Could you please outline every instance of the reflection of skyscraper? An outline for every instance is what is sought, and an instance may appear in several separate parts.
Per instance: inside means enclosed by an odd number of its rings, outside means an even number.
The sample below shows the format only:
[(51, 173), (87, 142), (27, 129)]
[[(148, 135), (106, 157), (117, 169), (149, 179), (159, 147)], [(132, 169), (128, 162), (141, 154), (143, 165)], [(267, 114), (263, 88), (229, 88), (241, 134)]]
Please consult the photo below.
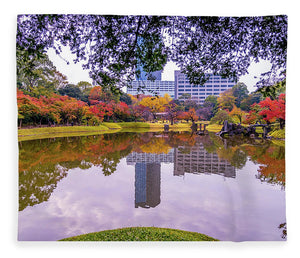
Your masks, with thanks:
[(159, 154), (149, 153), (142, 153), (132, 152), (126, 157), (126, 161), (128, 165), (135, 165), (135, 207), (141, 207), (145, 208), (156, 207), (160, 202), (160, 192), (161, 170), (160, 162), (169, 163), (173, 163), (174, 153), (172, 148), (167, 154), (163, 153)]
[(206, 151), (202, 143), (197, 143), (192, 147), (188, 147), (188, 154), (186, 151), (185, 147), (180, 147), (172, 149), (167, 154), (163, 153), (159, 154), (149, 153), (143, 153), (131, 152), (126, 158), (127, 165), (135, 165), (135, 208), (141, 207), (146, 208), (155, 207), (160, 204), (161, 184), (161, 163), (174, 163), (174, 169), (173, 176), (182, 176), (186, 173), (201, 174), (199, 173), (210, 174), (216, 174), (234, 178), (236, 175), (235, 167), (231, 165), (227, 160), (220, 159), (217, 153), (210, 153)]
[(126, 161), (128, 165), (133, 165), (136, 163), (173, 163), (174, 161), (174, 149), (169, 149), (171, 150), (167, 153), (162, 153), (158, 154), (152, 153), (143, 153), (133, 152), (129, 154), (126, 158)]
[(160, 202), (160, 182), (161, 178), (160, 169), (160, 163), (136, 163), (135, 168), (135, 208), (141, 207), (145, 208), (156, 207)]
[(176, 148), (174, 152), (174, 176), (180, 176), (186, 173), (193, 173), (197, 174), (201, 173), (210, 174), (217, 174), (222, 175), (225, 177), (230, 177), (235, 178), (236, 174), (235, 168), (227, 161), (219, 158), (217, 153), (208, 153), (202, 144), (194, 146), (190, 149), (189, 153), (180, 152), (180, 148)]

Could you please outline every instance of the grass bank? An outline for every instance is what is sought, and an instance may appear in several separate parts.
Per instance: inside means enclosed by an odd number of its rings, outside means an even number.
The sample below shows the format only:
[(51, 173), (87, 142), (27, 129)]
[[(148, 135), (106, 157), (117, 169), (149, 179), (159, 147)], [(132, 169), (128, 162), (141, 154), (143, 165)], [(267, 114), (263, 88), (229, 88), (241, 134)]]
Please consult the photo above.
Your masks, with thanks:
[(285, 139), (285, 129), (278, 129), (280, 130), (275, 130), (272, 132), (270, 134), (271, 137), (277, 139)]
[(209, 124), (206, 128), (209, 132), (213, 132), (215, 133), (220, 132), (223, 126), (224, 125), (213, 124)]
[(36, 139), (40, 139), (52, 137), (60, 137), (75, 136), (94, 135), (106, 133), (115, 132), (122, 129), (121, 128), (121, 127), (114, 129), (116, 130), (111, 130), (106, 126), (101, 125), (99, 126), (74, 126), (52, 127), (35, 128), (25, 129), (19, 129), (18, 132), (18, 139), (19, 141)]
[(98, 232), (81, 235), (63, 239), (60, 241), (218, 241), (218, 240), (200, 233), (185, 231), (181, 230), (164, 228), (148, 227), (131, 227), (129, 228), (123, 228), (119, 229), (102, 231)]
[[(156, 123), (134, 122), (123, 122), (117, 123), (109, 122), (105, 122), (98, 126), (70, 126), (48, 127), (23, 129), (18, 129), (18, 137), (19, 141), (38, 139), (57, 137), (77, 136), (94, 135), (108, 133), (113, 133), (121, 131), (130, 132), (137, 132), (160, 131), (164, 130), (164, 123)], [(170, 125), (170, 130), (180, 131), (189, 130), (191, 125), (192, 124), (187, 123), (178, 124)]]

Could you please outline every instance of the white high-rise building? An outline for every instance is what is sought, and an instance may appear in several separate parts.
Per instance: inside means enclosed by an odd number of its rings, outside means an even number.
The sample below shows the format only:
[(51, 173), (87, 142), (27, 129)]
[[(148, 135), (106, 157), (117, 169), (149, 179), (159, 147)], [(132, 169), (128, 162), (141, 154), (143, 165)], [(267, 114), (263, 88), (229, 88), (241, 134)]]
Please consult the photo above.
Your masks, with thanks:
[(237, 83), (227, 78), (221, 78), (221, 76), (217, 75), (210, 74), (209, 80), (203, 85), (191, 85), (186, 75), (177, 70), (174, 73), (175, 80), (174, 91), (175, 99), (179, 99), (183, 94), (190, 94), (192, 100), (196, 101), (199, 104), (203, 104), (204, 100), (210, 95), (218, 96), (224, 91), (233, 87)]

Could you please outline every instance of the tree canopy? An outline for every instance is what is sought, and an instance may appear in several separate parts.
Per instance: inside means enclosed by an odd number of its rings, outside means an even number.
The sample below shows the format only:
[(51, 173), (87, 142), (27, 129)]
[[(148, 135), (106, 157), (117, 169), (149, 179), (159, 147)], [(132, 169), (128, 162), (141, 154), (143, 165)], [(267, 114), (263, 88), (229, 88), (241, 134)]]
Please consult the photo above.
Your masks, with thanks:
[(286, 70), (287, 33), (287, 16), (227, 17), (139, 16), (93, 15), (19, 15), (17, 27), (17, 50), (38, 57), (50, 48), (54, 48), (57, 54), (61, 54), (63, 46), (69, 46), (71, 50), (76, 56), (75, 62), (84, 61), (83, 68), (90, 70), (90, 76), (96, 83), (116, 92), (141, 73), (141, 68), (148, 73), (163, 69), (164, 65), (169, 61), (174, 61), (188, 77), (192, 84), (202, 84), (207, 79), (204, 74), (210, 72), (235, 79), (246, 73), (251, 62), (256, 62), (260, 59), (269, 60), (272, 65), (271, 69), (262, 79), (260, 83), (267, 84), (266, 78), (270, 79), (274, 85), (274, 75), (279, 81), (285, 78), (285, 73), (278, 73)]

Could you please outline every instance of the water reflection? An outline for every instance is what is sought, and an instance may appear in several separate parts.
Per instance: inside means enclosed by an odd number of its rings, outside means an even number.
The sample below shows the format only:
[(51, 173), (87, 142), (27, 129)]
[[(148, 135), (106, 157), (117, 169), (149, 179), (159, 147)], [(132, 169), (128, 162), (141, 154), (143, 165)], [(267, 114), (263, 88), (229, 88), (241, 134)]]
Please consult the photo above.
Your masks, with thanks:
[(188, 153), (184, 152), (181, 148), (176, 148), (174, 154), (174, 176), (182, 176), (186, 173), (191, 173), (198, 174), (202, 173), (207, 174), (215, 174), (222, 175), (225, 177), (230, 177), (235, 178), (236, 174), (235, 167), (231, 165), (228, 161), (219, 157), (215, 152), (211, 153), (205, 150), (203, 143), (199, 143), (194, 146), (190, 148)]
[(125, 157), (128, 165), (135, 165), (136, 183), (136, 206), (150, 206), (147, 200), (147, 190), (150, 186), (146, 187), (147, 182), (157, 182), (161, 180), (151, 178), (159, 178), (160, 163), (174, 163), (174, 176), (182, 176), (186, 173), (201, 174), (216, 174), (228, 177), (235, 178), (237, 169), (241, 169), (246, 163), (248, 157), (256, 163), (260, 164), (256, 177), (262, 181), (285, 186), (285, 150), (283, 146), (275, 145), (268, 141), (239, 138), (222, 139), (213, 135), (207, 136), (200, 136), (185, 132), (181, 133), (172, 132), (163, 135), (156, 133), (123, 133), (94, 136), (48, 139), (29, 141), (19, 143), (19, 210), (48, 200), (51, 194), (61, 179), (67, 176), (68, 170), (75, 168), (85, 170), (93, 166), (99, 167), (101, 172), (107, 177), (115, 172), (120, 160)]
[(160, 163), (136, 163), (135, 166), (135, 208), (141, 207), (144, 208), (156, 207), (160, 202), (161, 172), (161, 167)]
[[(181, 198), (177, 195), (183, 188), (188, 199), (177, 202), (183, 204), (185, 209), (194, 209), (198, 204), (203, 210), (194, 210), (195, 214), (202, 214), (212, 219), (211, 212), (225, 205), (224, 201), (239, 198), (252, 198), (253, 189), (249, 189), (246, 197), (231, 196), (228, 200), (224, 197), (222, 202), (214, 195), (219, 192), (238, 191), (240, 185), (228, 189), (215, 178), (208, 179), (203, 176), (215, 176), (234, 181), (244, 173), (256, 180), (268, 185), (279, 185), (284, 191), (285, 183), (285, 154), (283, 146), (266, 141), (236, 137), (225, 140), (214, 135), (201, 136), (185, 132), (171, 132), (167, 133), (123, 133), (92, 136), (61, 138), (27, 141), (19, 143), (19, 208), (20, 212), (28, 210), (27, 207), (35, 207), (50, 200), (60, 182), (65, 181), (73, 170), (88, 174), (91, 169), (108, 180), (104, 185), (110, 185), (114, 174), (117, 178), (125, 177), (125, 171), (134, 171), (133, 194), (127, 191), (125, 195), (135, 203), (130, 206), (138, 212), (144, 210), (154, 211), (169, 208), (162, 213), (167, 217), (178, 210), (174, 210), (176, 201), (171, 198)], [(188, 212), (180, 216), (186, 220), (185, 225), (186, 229), (193, 231), (202, 231), (193, 221), (187, 222), (190, 215), (193, 220), (193, 215)], [(285, 240), (286, 234), (286, 224), (282, 222), (284, 218), (280, 218), (279, 222), (273, 227), (278, 230), (278, 234)], [(255, 214), (250, 217), (261, 216), (266, 211), (258, 210), (253, 211), (248, 207), (239, 209)], [(204, 190), (203, 201), (203, 206), (192, 201)], [(193, 178), (185, 187), (179, 180), (191, 176), (196, 176), (200, 179)], [(227, 239), (221, 228), (226, 224), (220, 224), (220, 232), (212, 235), (214, 237)], [(252, 232), (232, 239), (246, 239), (256, 234)], [(278, 202), (275, 196), (268, 196), (268, 201), (274, 205)], [(108, 198), (112, 193), (108, 191), (96, 198)], [(249, 168), (243, 168), (249, 166), (249, 162), (257, 169), (249, 174)], [(227, 215), (228, 219), (238, 216), (236, 211)], [(215, 203), (213, 209), (209, 212), (210, 203)], [(134, 215), (123, 216), (126, 221)], [(171, 172), (171, 177), (165, 177), (166, 172)], [(125, 209), (130, 209), (128, 204), (120, 214), (125, 213)], [(165, 205), (168, 201), (175, 204), (171, 206)], [(225, 218), (220, 218), (212, 223), (220, 222)], [(207, 221), (202, 224), (204, 234), (205, 228)], [(112, 199), (111, 204), (116, 203), (120, 201)], [(244, 186), (251, 188), (251, 182)], [(204, 184), (209, 184), (211, 188), (206, 188)], [(117, 228), (125, 224), (116, 224)], [(206, 233), (211, 234), (211, 227)], [(80, 193), (84, 198), (85, 192)], [(233, 224), (228, 220), (227, 225)], [(163, 187), (170, 190), (163, 191)], [(140, 221), (137, 225), (144, 225)], [(249, 226), (250, 231), (254, 228)], [(285, 209), (284, 204), (281, 210)], [(102, 229), (107, 229), (107, 225)], [(118, 166), (122, 165), (122, 169)]]

